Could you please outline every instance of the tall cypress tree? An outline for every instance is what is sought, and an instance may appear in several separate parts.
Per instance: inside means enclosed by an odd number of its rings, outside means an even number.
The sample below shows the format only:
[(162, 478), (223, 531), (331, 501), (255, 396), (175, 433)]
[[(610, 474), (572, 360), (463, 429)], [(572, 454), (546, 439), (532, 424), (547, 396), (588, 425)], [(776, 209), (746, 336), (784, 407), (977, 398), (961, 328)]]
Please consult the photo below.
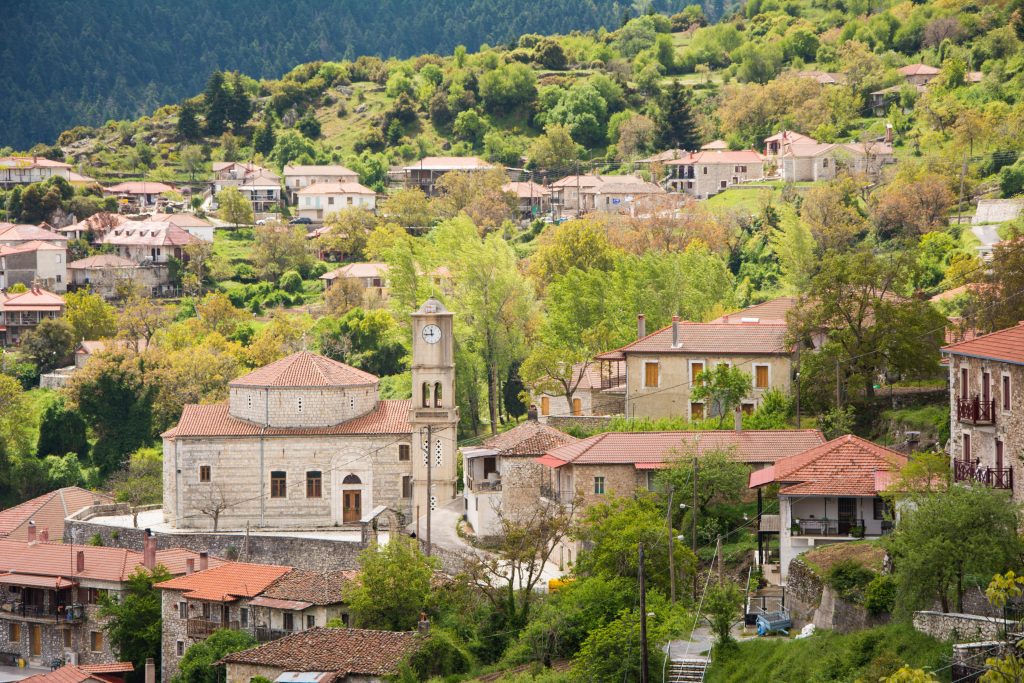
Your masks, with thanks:
[(196, 117), (196, 107), (190, 103), (186, 103), (181, 105), (179, 113), (177, 128), (178, 133), (185, 141), (194, 141), (199, 139), (200, 135), (200, 129), (198, 121)]
[(273, 125), (273, 118), (272, 113), (268, 110), (264, 115), (264, 122), (254, 131), (252, 141), (254, 150), (266, 156), (270, 154), (274, 147), (276, 140)]
[(246, 125), (252, 114), (252, 109), (250, 100), (246, 92), (240, 74), (235, 73), (232, 79), (230, 96), (229, 97), (227, 111), (227, 117), (231, 124), (233, 131), (237, 133)]
[(206, 122), (204, 131), (209, 135), (218, 136), (225, 132), (229, 112), (230, 98), (230, 93), (226, 87), (225, 80), (222, 72), (215, 70), (208, 80), (204, 93), (204, 102)]
[(658, 118), (659, 130), (659, 142), (664, 149), (679, 148), (693, 151), (699, 147), (699, 141), (691, 107), (691, 96), (689, 90), (685, 89), (678, 80), (674, 80), (670, 86), (664, 90), (659, 102), (660, 108), (660, 114)]

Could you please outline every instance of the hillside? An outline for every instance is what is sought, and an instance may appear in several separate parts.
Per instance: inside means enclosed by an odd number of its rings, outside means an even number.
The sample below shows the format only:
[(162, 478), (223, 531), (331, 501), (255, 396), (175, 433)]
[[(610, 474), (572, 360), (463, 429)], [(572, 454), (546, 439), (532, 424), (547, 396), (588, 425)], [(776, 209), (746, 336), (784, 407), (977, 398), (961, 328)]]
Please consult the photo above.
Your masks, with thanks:
[[(143, 11), (131, 0), (64, 2), (57, 0), (16, 0), (5, 3), (0, 32), (0, 147), (26, 148), (37, 142), (52, 142), (60, 131), (76, 124), (96, 125), (112, 119), (135, 118), (198, 91), (209, 73), (217, 69), (239, 71), (257, 78), (274, 77), (303, 62), (370, 55), (403, 57), (430, 52), (450, 53), (460, 43), (474, 49), (483, 43), (500, 44), (530, 32), (564, 32), (619, 25), (622, 11), (613, 0), (531, 2), (527, 0), (439, 0), (429, 3), (394, 0), (366, 3), (343, 0), (295, 0), (258, 6), (236, 0), (211, 3), (200, 0), (148, 0)], [(660, 11), (675, 3), (660, 0), (653, 5)]]

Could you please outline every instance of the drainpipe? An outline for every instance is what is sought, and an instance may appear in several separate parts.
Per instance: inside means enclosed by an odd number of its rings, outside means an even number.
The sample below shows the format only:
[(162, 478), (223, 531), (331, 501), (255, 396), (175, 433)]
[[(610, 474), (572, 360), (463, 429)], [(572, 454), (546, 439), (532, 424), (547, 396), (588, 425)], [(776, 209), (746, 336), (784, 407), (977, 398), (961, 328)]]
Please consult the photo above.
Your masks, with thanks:
[(259, 499), (260, 503), (259, 512), (259, 526), (264, 527), (265, 499), (264, 493), (265, 491), (264, 454), (264, 443), (265, 439), (261, 435), (259, 445), (259, 490), (260, 494)]

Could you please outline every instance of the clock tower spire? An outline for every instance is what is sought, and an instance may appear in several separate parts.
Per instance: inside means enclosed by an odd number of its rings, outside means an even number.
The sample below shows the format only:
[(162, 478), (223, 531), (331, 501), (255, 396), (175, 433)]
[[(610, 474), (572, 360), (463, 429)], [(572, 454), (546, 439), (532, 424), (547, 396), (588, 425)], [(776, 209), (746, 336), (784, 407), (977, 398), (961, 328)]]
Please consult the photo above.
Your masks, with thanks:
[(412, 316), (412, 396), (409, 419), (413, 432), (413, 506), (425, 515), (428, 505), (432, 510), (452, 500), (456, 494), (456, 458), (459, 411), (455, 401), (454, 386), (455, 374), (453, 328), (453, 315), (437, 299), (429, 298)]

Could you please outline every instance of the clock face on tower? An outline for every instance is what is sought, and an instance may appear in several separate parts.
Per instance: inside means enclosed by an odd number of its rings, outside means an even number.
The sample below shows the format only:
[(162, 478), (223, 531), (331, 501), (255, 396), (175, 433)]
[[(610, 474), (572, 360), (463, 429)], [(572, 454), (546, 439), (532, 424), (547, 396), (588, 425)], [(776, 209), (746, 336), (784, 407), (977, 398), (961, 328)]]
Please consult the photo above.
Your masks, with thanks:
[(441, 329), (436, 324), (427, 324), (422, 330), (421, 335), (424, 341), (430, 344), (434, 344), (440, 341), (442, 337)]

